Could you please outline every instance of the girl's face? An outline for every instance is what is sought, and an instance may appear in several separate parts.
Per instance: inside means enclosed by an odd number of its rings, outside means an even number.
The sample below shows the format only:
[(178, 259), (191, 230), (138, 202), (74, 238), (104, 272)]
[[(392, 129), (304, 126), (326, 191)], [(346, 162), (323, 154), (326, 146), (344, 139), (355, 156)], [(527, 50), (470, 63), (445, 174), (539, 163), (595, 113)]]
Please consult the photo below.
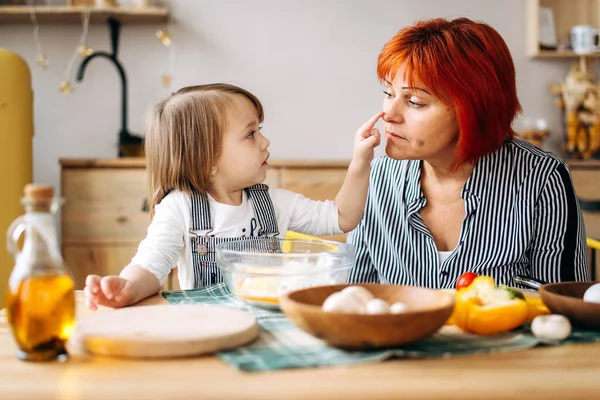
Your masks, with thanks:
[(213, 182), (231, 190), (239, 190), (263, 182), (266, 177), (269, 154), (267, 150), (270, 144), (269, 140), (261, 134), (257, 112), (253, 104), (246, 97), (239, 95), (233, 95), (227, 114), (228, 123), (223, 136), (222, 150), (215, 166), (216, 173)]
[(433, 95), (431, 90), (417, 83), (412, 88), (404, 79), (404, 69), (400, 67), (392, 81), (386, 80), (384, 84), (383, 118), (386, 135), (386, 154), (390, 157), (396, 159), (416, 159), (447, 164), (453, 162), (458, 138), (458, 126), (454, 110), (442, 103), (440, 99)]

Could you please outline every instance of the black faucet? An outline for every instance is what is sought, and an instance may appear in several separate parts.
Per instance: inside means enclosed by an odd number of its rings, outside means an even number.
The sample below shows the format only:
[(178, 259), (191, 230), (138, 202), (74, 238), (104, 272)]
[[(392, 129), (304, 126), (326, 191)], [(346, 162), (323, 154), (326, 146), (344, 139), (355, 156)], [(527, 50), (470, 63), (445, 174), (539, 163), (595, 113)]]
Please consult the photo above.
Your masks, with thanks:
[(99, 51), (85, 57), (79, 66), (76, 77), (78, 82), (82, 81), (84, 76), (85, 70), (90, 61), (97, 57), (105, 58), (111, 61), (117, 69), (121, 80), (121, 129), (119, 133), (119, 157), (125, 156), (124, 147), (133, 146), (141, 148), (142, 138), (131, 134), (127, 128), (127, 88), (126, 75), (123, 67), (121, 63), (117, 58), (120, 28), (120, 22), (114, 18), (110, 17), (108, 21), (111, 36), (112, 54), (107, 52)]

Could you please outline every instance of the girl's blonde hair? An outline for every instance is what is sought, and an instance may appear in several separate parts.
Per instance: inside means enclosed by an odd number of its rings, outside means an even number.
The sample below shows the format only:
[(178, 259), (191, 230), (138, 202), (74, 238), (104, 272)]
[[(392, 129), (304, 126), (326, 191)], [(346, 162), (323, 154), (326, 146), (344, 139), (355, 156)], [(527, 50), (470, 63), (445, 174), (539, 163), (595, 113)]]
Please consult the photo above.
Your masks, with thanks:
[(223, 133), (228, 124), (227, 113), (234, 95), (241, 95), (251, 101), (256, 108), (260, 123), (264, 118), (263, 107), (259, 100), (251, 93), (237, 86), (221, 83), (185, 87), (173, 93), (167, 98), (156, 103), (148, 115), (145, 139), (145, 148), (149, 194), (148, 203), (151, 215), (154, 215), (154, 209), (170, 191), (175, 190), (191, 193), (195, 190), (200, 193), (207, 193), (210, 186), (212, 168), (220, 154)]

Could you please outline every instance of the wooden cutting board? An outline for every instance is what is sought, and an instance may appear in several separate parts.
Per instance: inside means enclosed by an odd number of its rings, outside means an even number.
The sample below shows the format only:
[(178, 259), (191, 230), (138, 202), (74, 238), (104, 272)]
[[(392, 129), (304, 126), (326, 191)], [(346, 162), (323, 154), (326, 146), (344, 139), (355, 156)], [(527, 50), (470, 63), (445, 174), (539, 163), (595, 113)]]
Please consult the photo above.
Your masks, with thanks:
[(95, 355), (142, 358), (158, 358), (190, 356), (211, 353), (240, 346), (250, 342), (258, 336), (259, 328), (255, 319), (252, 315), (244, 311), (210, 305), (187, 304), (183, 305), (157, 305), (138, 307), (133, 307), (97, 312), (81, 318), (77, 321), (77, 327), (68, 345)]

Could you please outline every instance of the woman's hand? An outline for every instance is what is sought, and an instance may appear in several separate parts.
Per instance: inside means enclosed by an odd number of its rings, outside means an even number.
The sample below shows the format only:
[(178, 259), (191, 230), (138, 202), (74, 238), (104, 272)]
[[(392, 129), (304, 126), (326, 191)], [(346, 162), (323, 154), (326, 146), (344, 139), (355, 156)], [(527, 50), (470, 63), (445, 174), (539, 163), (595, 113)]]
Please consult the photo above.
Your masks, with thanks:
[(101, 277), (97, 275), (88, 275), (86, 279), (86, 285), (84, 290), (87, 307), (92, 310), (97, 310), (99, 306), (104, 306), (112, 308), (120, 308), (131, 304), (134, 297), (133, 283), (128, 280), (117, 276), (109, 276)]
[(381, 136), (379, 130), (373, 127), (382, 116), (384, 112), (379, 112), (372, 117), (357, 131), (355, 136), (354, 151), (352, 163), (356, 165), (356, 167), (361, 168), (369, 166), (374, 157), (374, 149), (381, 143)]

